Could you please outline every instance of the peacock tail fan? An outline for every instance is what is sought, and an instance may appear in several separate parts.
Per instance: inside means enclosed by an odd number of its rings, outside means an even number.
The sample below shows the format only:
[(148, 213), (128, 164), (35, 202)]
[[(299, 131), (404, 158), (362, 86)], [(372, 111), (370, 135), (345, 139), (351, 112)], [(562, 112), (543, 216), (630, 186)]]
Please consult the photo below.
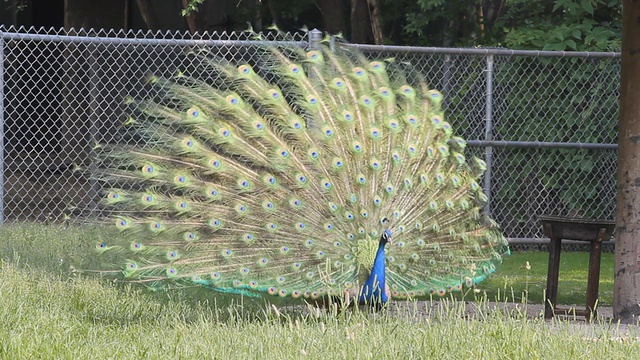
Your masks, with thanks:
[(148, 76), (147, 81), (155, 96), (141, 99), (127, 98), (130, 115), (124, 126), (134, 130), (140, 143), (99, 148), (102, 168), (94, 174), (104, 183), (106, 195), (101, 203), (113, 213), (113, 223), (127, 240), (99, 243), (96, 248), (99, 253), (116, 252), (121, 262), (105, 272), (117, 271), (124, 279), (157, 287), (203, 286), (217, 291), (255, 296), (271, 295), (288, 298), (316, 299), (329, 295), (356, 294), (371, 270), (381, 234), (387, 229), (394, 235), (386, 248), (386, 275), (392, 298), (401, 299), (436, 294), (441, 296), (477, 284), (495, 271), (509, 247), (496, 223), (480, 215), (485, 198), (478, 181), (484, 170), (483, 160), (465, 158), (465, 142), (444, 119), (441, 93), (428, 87), (423, 77), (407, 73), (392, 61), (370, 61), (357, 52), (323, 47), (313, 50), (265, 46), (259, 49), (262, 62), (231, 64), (198, 50), (191, 53), (195, 65), (170, 77)]

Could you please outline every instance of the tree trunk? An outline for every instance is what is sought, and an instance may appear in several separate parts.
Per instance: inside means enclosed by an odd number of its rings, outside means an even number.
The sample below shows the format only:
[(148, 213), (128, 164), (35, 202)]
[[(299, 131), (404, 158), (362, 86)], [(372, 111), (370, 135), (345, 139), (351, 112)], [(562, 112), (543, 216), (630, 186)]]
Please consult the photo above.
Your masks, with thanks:
[(622, 69), (621, 75), (618, 162), (615, 261), (614, 288), (614, 316), (616, 320), (625, 323), (636, 323), (640, 314), (640, 176), (640, 100), (640, 31), (640, 3), (636, 0), (625, 0), (623, 4)]
[(254, 20), (253, 27), (256, 32), (260, 32), (263, 30), (262, 9), (262, 1), (260, 0), (255, 0), (253, 4), (254, 4)]
[(151, 11), (152, 5), (150, 4), (150, 0), (137, 0), (137, 5), (141, 15), (148, 29), (154, 31), (158, 29), (155, 14)]
[(317, 0), (316, 3), (322, 15), (324, 30), (331, 34), (336, 34), (341, 33), (347, 37), (349, 30), (347, 26), (348, 3), (344, 0)]
[[(198, 32), (199, 28), (197, 18), (198, 11), (192, 11), (190, 14), (186, 15), (186, 19), (189, 29), (192, 34)], [(188, 4), (189, 0), (182, 0), (183, 8), (184, 9), (186, 9)]]
[[(201, 4), (197, 9), (185, 18), (191, 33), (200, 32), (229, 31), (233, 30), (230, 18), (236, 11), (237, 0), (208, 0)], [(185, 7), (189, 0), (182, 0), (183, 7)]]
[(5, 2), (0, 4), (0, 8), (4, 9), (0, 14), (0, 24), (3, 24), (7, 26), (13, 25), (14, 26), (18, 25), (17, 15), (18, 13), (16, 0), (9, 0), (8, 2), (5, 0)]
[(480, 24), (483, 28), (483, 38), (489, 34), (491, 34), (493, 30), (493, 26), (495, 22), (500, 16), (504, 7), (504, 0), (483, 0), (481, 5), (481, 9), (482, 17)]
[(370, 11), (371, 25), (372, 32), (375, 44), (379, 45), (383, 44), (384, 35), (383, 35), (381, 26), (382, 22), (381, 15), (381, 0), (368, 0), (369, 7)]
[(371, 43), (374, 41), (369, 10), (369, 5), (367, 0), (351, 0), (351, 35), (350, 40), (354, 43)]
[(66, 29), (75, 28), (77, 31), (79, 28), (90, 29), (121, 29), (124, 25), (124, 14), (122, 10), (125, 4), (124, 0), (95, 1), (83, 0), (65, 0), (65, 17), (64, 24)]

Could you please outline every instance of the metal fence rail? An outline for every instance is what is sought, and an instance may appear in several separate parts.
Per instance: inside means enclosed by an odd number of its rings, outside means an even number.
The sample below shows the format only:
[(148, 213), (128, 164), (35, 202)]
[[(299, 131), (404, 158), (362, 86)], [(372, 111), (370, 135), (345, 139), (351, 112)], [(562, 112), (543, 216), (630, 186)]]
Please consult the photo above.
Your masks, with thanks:
[[(424, 75), (433, 88), (440, 89), (446, 96), (446, 115), (459, 134), (469, 140), (469, 152), (486, 160), (489, 168), (483, 180), (490, 201), (486, 209), (503, 227), (508, 237), (524, 239), (543, 236), (534, 218), (538, 214), (593, 217), (611, 219), (614, 213), (619, 69), (619, 53), (527, 51), (476, 48), (472, 49), (431, 48), (342, 44), (360, 49), (368, 56), (405, 62)], [(93, 215), (98, 187), (73, 169), (91, 166), (90, 157), (95, 143), (108, 142), (119, 136), (118, 126), (124, 119), (122, 100), (125, 96), (145, 96), (140, 80), (148, 73), (167, 75), (191, 65), (187, 52), (195, 48), (207, 48), (221, 58), (236, 61), (258, 62), (257, 42), (244, 33), (191, 35), (179, 33), (17, 29), (0, 27), (0, 121), (4, 126), (0, 142), (0, 221), (57, 221), (70, 214), (75, 220)], [(264, 35), (264, 41), (278, 41), (292, 46), (313, 47), (323, 37), (319, 31), (308, 34)]]

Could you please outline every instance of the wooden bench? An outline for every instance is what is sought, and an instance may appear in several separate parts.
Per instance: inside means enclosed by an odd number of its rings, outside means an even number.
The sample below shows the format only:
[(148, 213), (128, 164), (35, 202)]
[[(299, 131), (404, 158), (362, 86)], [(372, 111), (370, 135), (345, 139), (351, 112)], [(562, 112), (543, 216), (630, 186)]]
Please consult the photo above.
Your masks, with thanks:
[(575, 310), (576, 315), (585, 317), (589, 321), (596, 316), (596, 303), (598, 298), (601, 256), (601, 243), (612, 236), (616, 222), (605, 220), (547, 216), (538, 216), (538, 220), (542, 225), (545, 236), (550, 237), (549, 252), (549, 258), (545, 307), (545, 319), (550, 319), (556, 314), (566, 314), (569, 309), (561, 309), (556, 307), (560, 261), (561, 245), (562, 240), (586, 241), (591, 243), (587, 289), (586, 310)]

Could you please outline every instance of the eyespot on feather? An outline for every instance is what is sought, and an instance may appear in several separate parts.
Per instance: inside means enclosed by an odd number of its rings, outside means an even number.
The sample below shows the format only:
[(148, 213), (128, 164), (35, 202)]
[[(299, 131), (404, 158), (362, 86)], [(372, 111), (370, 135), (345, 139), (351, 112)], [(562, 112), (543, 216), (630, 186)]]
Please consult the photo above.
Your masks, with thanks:
[(323, 56), (322, 55), (319, 51), (315, 50), (314, 50), (307, 52), (306, 57), (308, 60), (321, 61), (323, 60)]
[(240, 98), (238, 95), (234, 94), (230, 94), (225, 97), (225, 100), (227, 104), (234, 106), (238, 105), (240, 102)]
[(238, 66), (238, 73), (242, 76), (244, 77), (249, 76), (254, 74), (254, 72), (251, 66), (247, 64), (243, 64), (243, 65)]
[(288, 67), (289, 71), (288, 75), (299, 76), (304, 75), (304, 72), (301, 67), (295, 64), (289, 64)]
[(274, 100), (280, 100), (282, 97), (282, 95), (280, 91), (274, 88), (273, 88), (266, 91), (268, 98)]
[(365, 70), (361, 67), (354, 67), (352, 70), (352, 74), (357, 78), (361, 79), (366, 78), (367, 74)]
[(195, 119), (199, 117), (200, 113), (199, 109), (194, 107), (187, 109), (187, 114), (189, 118)]
[(369, 69), (373, 72), (379, 73), (383, 73), (385, 70), (385, 66), (383, 62), (379, 61), (373, 61), (369, 63)]

